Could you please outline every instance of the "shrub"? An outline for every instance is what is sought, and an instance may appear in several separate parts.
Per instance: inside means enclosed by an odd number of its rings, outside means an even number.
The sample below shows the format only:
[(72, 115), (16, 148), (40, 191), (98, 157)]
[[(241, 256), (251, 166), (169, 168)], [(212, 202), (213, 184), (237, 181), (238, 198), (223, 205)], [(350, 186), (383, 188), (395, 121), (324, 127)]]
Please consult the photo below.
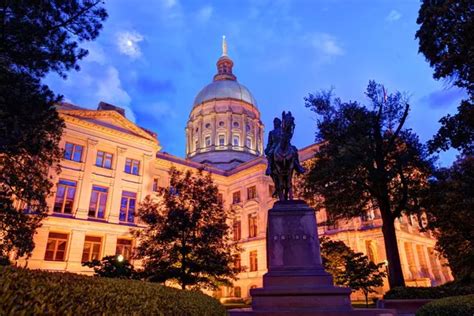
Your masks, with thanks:
[(397, 287), (390, 290), (384, 295), (384, 299), (436, 299), (453, 296), (458, 296), (463, 295), (474, 294), (474, 283), (450, 282), (440, 286), (434, 287)]
[(470, 316), (474, 315), (474, 295), (467, 295), (463, 296), (459, 296), (449, 297), (441, 299), (436, 300), (424, 305), (416, 312), (416, 316), (442, 316), (447, 315), (466, 316)]
[(185, 291), (156, 284), (140, 281), (92, 277), (68, 273), (51, 272), (21, 269), (9, 267), (0, 267), (0, 315), (24, 314), (73, 315), (189, 315), (225, 315), (225, 309), (217, 300), (197, 291)]

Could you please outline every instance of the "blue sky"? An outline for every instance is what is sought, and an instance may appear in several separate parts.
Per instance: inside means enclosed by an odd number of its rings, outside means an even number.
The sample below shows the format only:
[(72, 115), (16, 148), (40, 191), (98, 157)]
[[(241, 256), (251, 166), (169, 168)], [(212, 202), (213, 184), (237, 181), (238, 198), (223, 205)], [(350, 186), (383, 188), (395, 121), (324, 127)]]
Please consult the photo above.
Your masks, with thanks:
[[(333, 87), (336, 95), (345, 100), (356, 100), (367, 103), (364, 93), (368, 81), (372, 79), (384, 84), (389, 91), (399, 90), (410, 95), (411, 111), (408, 125), (426, 142), (439, 128), (438, 120), (447, 113), (454, 113), (464, 93), (445, 82), (432, 79), (432, 70), (422, 55), (418, 55), (418, 43), (414, 38), (417, 28), (416, 19), (420, 3), (414, 0), (395, 1), (375, 0), (320, 0), (316, 1), (264, 0), (193, 1), (175, 0), (114, 0), (105, 3), (109, 16), (97, 41), (83, 44), (91, 52), (80, 64), (81, 72), (71, 72), (67, 81), (51, 74), (46, 81), (54, 91), (64, 95), (67, 101), (88, 108), (96, 108), (99, 102), (103, 101), (126, 108), (128, 118), (142, 126), (157, 132), (164, 151), (184, 157), (185, 140), (184, 129), (195, 96), (212, 78), (216, 71), (215, 64), (221, 53), (221, 37), (225, 34), (228, 40), (229, 56), (234, 60), (234, 73), (240, 82), (250, 89), (257, 101), (267, 133), (272, 126), (272, 120), (284, 110), (292, 110), (297, 124), (293, 143), (299, 148), (313, 143), (315, 130), (315, 117), (305, 106), (303, 98), (309, 93)], [(456, 156), (452, 151), (441, 155), (440, 164), (449, 165)]]

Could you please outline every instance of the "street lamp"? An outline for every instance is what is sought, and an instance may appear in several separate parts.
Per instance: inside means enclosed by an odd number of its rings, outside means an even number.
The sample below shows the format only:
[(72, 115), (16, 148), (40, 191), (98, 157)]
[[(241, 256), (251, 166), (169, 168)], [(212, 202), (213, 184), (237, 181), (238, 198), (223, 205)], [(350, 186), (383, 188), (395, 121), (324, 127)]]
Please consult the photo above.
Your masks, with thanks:
[(120, 253), (117, 257), (117, 261), (119, 262), (123, 262), (124, 260), (124, 256), (121, 254)]

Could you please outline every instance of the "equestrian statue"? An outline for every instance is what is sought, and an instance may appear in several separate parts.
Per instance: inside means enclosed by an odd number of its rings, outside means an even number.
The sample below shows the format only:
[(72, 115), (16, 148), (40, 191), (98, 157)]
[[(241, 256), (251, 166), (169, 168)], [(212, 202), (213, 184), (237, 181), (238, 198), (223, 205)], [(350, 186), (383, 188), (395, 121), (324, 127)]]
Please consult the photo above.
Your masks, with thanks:
[(274, 129), (269, 132), (267, 147), (266, 146), (265, 152), (268, 162), (267, 169), (265, 173), (271, 177), (275, 185), (275, 191), (273, 194), (274, 197), (278, 197), (279, 201), (293, 200), (292, 178), (294, 170), (301, 175), (305, 170), (301, 165), (299, 161), (298, 152), (297, 148), (290, 143), (294, 132), (295, 125), (294, 118), (290, 112), (282, 112), (282, 119), (276, 118), (274, 120)]

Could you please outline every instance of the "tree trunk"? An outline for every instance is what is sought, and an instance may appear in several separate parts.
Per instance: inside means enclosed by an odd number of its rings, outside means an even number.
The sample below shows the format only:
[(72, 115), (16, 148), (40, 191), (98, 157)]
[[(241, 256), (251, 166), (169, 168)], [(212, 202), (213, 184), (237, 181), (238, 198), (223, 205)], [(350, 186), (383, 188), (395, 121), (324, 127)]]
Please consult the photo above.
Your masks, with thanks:
[(366, 308), (370, 307), (369, 306), (368, 301), (368, 292), (364, 291), (365, 298), (366, 302)]
[(394, 222), (390, 213), (389, 214), (390, 210), (383, 210), (381, 206), (381, 213), (383, 221), (382, 232), (383, 232), (385, 247), (386, 255), (388, 263), (388, 276), (389, 284), (390, 288), (401, 286), (405, 286), (405, 285), (400, 259)]

